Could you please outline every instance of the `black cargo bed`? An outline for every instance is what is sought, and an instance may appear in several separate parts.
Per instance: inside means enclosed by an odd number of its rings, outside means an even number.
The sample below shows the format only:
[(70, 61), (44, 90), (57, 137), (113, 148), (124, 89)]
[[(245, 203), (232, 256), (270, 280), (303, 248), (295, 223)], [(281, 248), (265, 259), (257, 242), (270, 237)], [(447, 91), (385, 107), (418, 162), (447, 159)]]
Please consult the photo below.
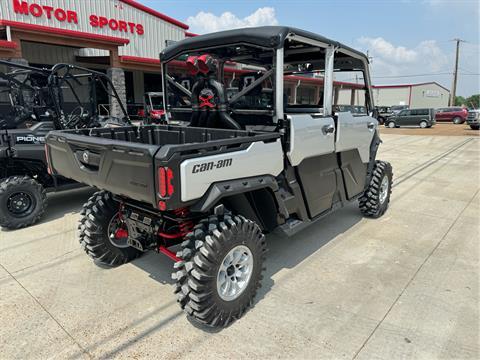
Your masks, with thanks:
[(156, 163), (166, 161), (175, 154), (180, 153), (184, 156), (203, 156), (214, 149), (235, 147), (242, 144), (258, 141), (266, 141), (273, 140), (279, 137), (279, 133), (265, 133), (237, 130), (197, 128), (167, 125), (147, 125), (149, 126), (67, 130), (50, 132), (46, 139), (48, 150), (47, 154), (53, 173), (123, 196), (139, 201), (146, 202), (156, 206)]

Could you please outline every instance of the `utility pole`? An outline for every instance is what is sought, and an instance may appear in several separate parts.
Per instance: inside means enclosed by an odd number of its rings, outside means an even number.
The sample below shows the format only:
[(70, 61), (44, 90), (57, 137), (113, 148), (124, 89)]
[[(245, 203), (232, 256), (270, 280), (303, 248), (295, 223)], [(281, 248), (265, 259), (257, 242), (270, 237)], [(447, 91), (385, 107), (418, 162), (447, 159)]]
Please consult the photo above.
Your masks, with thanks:
[(465, 41), (458, 38), (454, 38), (456, 39), (451, 40), (456, 42), (456, 52), (454, 69), (453, 78), (453, 82), (451, 91), (450, 102), (450, 106), (454, 106), (455, 104), (458, 75), (459, 52), (460, 48), (460, 43)]

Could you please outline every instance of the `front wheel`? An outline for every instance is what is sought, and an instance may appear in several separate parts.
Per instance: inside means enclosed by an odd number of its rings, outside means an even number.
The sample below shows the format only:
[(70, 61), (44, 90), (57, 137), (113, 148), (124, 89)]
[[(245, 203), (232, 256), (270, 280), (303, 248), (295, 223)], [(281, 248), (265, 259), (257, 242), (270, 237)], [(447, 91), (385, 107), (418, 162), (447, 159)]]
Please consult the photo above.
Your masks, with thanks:
[(387, 123), (388, 128), (395, 128), (396, 126), (395, 122), (393, 121), (391, 121)]
[(369, 184), (363, 195), (359, 198), (359, 206), (362, 213), (369, 217), (377, 218), (383, 215), (386, 211), (389, 205), (392, 188), (392, 180), (393, 178), (392, 167), (390, 163), (382, 161), (376, 161), (373, 171), (373, 174)]
[(470, 127), (472, 130), (479, 130), (480, 126), (479, 124), (471, 124)]
[(462, 123), (462, 119), (459, 117), (454, 117), (452, 120), (453, 123), (456, 124), (460, 124)]
[(425, 121), (421, 121), (419, 125), (421, 129), (422, 128), (426, 128), (428, 127), (428, 123)]
[(175, 272), (171, 275), (176, 282), (177, 301), (190, 318), (202, 324), (213, 327), (224, 327), (233, 321), (240, 318), (252, 304), (261, 280), (266, 248), (265, 238), (259, 226), (254, 222), (243, 217), (227, 214), (223, 216), (212, 216), (203, 220), (186, 236), (186, 240), (182, 244), (182, 250), (176, 255), (183, 260), (175, 264)]
[(0, 226), (7, 229), (17, 229), (26, 227), (35, 224), (45, 212), (47, 205), (47, 201), (46, 192), (42, 185), (35, 180), (27, 176), (12, 176), (1, 181), (0, 186)]
[(81, 213), (82, 217), (79, 224), (79, 242), (87, 254), (97, 263), (110, 266), (117, 266), (128, 262), (140, 256), (142, 252), (128, 245), (128, 230), (119, 213), (119, 203), (115, 201), (110, 193), (105, 191), (100, 191), (92, 195), (85, 205)]

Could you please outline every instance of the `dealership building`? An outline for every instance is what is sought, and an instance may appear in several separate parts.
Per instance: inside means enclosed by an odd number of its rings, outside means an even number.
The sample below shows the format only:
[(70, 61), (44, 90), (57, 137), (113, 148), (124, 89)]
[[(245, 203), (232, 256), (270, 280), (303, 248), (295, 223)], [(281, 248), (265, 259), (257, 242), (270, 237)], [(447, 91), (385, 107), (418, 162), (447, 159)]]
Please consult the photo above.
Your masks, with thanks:
[[(121, 97), (127, 104), (142, 103), (144, 91), (161, 91), (159, 54), (169, 41), (177, 41), (194, 35), (188, 32), (188, 26), (181, 22), (131, 0), (1, 0), (0, 5), (0, 59), (14, 59), (18, 62), (35, 66), (48, 67), (57, 63), (69, 63), (105, 72), (109, 75)], [(118, 114), (119, 109), (112, 105), (111, 114)], [(109, 98), (102, 101), (109, 102)]]
[(374, 101), (377, 106), (407, 105), (411, 108), (439, 108), (448, 106), (450, 95), (450, 90), (435, 82), (426, 82), (424, 83), (398, 85), (381, 85), (373, 86), (372, 90)]
[[(0, 58), (40, 67), (49, 67), (58, 63), (68, 63), (88, 68), (106, 73), (111, 79), (121, 98), (131, 113), (142, 104), (145, 92), (162, 92), (161, 72), (159, 54), (169, 43), (178, 41), (196, 35), (189, 32), (188, 25), (132, 0), (1, 0), (0, 5)], [(413, 107), (440, 107), (448, 105), (449, 91), (435, 83), (386, 86), (375, 86), (373, 92), (375, 105), (389, 105), (404, 104)], [(317, 104), (323, 96), (323, 76), (310, 77), (296, 76), (285, 76), (285, 92), (290, 104)], [(334, 81), (334, 104), (357, 105), (364, 105), (364, 81), (352, 83), (348, 81)], [(99, 104), (115, 116), (121, 115), (121, 110), (117, 102), (111, 99), (104, 92), (97, 95)], [(243, 68), (233, 65), (225, 74), (231, 80), (242, 73)], [(180, 76), (186, 75), (186, 67), (178, 61), (173, 70)], [(187, 87), (192, 84), (182, 84)]]

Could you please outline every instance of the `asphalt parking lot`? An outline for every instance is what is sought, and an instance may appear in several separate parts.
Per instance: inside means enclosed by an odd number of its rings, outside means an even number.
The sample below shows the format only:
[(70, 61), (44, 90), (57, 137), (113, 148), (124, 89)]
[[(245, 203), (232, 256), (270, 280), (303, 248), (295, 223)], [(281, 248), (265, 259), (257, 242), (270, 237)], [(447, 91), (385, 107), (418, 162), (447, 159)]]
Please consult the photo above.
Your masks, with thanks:
[(380, 220), (363, 219), (354, 205), (338, 211), (293, 238), (268, 237), (269, 251), (265, 279), (255, 305), (242, 319), (222, 331), (212, 332), (195, 327), (185, 318), (176, 303), (170, 278), (172, 261), (162, 255), (151, 253), (127, 265), (112, 270), (96, 267), (82, 251), (75, 237), (79, 209), (91, 190), (78, 190), (51, 196), (48, 216), (39, 224), (28, 229), (0, 233), (0, 358), (138, 358), (151, 357), (171, 359), (178, 358), (335, 358), (358, 359), (443, 358), (476, 359), (480, 358), (479, 335), (480, 139), (472, 136), (435, 136), (395, 135), (382, 130), (383, 145), (379, 157), (393, 164), (395, 186), (389, 211)]

